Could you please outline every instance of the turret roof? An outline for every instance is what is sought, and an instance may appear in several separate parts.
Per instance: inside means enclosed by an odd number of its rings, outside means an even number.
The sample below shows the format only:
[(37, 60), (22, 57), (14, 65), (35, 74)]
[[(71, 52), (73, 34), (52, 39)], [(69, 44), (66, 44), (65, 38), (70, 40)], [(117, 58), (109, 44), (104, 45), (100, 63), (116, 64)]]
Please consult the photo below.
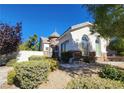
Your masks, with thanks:
[(56, 31), (52, 33), (49, 37), (59, 37), (60, 36)]

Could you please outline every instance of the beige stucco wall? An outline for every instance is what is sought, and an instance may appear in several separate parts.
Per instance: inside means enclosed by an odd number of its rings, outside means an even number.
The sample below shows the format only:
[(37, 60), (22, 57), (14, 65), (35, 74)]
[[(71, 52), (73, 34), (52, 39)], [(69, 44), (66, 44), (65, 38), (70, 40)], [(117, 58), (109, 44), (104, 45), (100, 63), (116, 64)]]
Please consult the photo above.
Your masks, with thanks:
[(44, 56), (44, 53), (41, 51), (19, 51), (17, 58), (17, 62), (24, 62), (29, 60), (27, 59), (31, 56), (35, 56), (33, 55), (38, 56)]
[(46, 43), (47, 44), (43, 44), (43, 51), (50, 51), (46, 49), (51, 47), (50, 46), (50, 45)]

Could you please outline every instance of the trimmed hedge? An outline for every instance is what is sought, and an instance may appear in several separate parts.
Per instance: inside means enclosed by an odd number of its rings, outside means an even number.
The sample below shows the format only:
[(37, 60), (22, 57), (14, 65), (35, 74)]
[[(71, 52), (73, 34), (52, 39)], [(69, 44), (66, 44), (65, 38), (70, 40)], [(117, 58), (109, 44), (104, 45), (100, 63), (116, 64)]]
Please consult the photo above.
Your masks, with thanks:
[(48, 59), (48, 57), (42, 56), (34, 56), (36, 55), (29, 57), (29, 61), (31, 61), (34, 60), (32, 61), (37, 60), (41, 60)]
[(16, 72), (13, 70), (9, 72), (7, 78), (7, 83), (10, 85), (14, 84), (14, 80), (16, 75)]
[(6, 66), (11, 67), (12, 66), (16, 63), (16, 59), (12, 59), (10, 60), (8, 61), (10, 62), (7, 62)]
[(119, 54), (120, 56), (124, 56), (124, 52), (120, 52)]
[(122, 82), (108, 79), (104, 79), (99, 77), (80, 77), (82, 78), (78, 78), (73, 80), (68, 83), (66, 88), (69, 89), (120, 89), (124, 88), (124, 84)]
[(31, 61), (34, 61), (47, 62), (50, 66), (51, 71), (53, 71), (57, 69), (58, 67), (58, 61), (55, 59), (49, 57), (41, 56), (33, 56), (29, 57), (30, 62)]
[(100, 77), (104, 78), (108, 78), (113, 80), (117, 80), (124, 81), (124, 71), (122, 70), (120, 70), (110, 65), (105, 65), (102, 69), (99, 75), (100, 75)]
[(17, 84), (20, 88), (25, 89), (30, 89), (37, 88), (37, 86), (41, 83), (45, 82), (47, 79), (48, 74), (50, 70), (50, 66), (47, 62), (43, 62), (38, 61), (34, 62), (27, 62), (19, 63), (14, 66), (14, 68), (16, 72), (16, 78), (15, 76), (16, 80), (15, 78), (16, 82), (16, 86)]
[(16, 81), (16, 85), (20, 87), (21, 88), (26, 89), (30, 89), (37, 88), (37, 86), (41, 83), (45, 82), (47, 79), (48, 74), (49, 72), (57, 69), (58, 67), (58, 62), (55, 60), (51, 58), (38, 56), (33, 56), (29, 58), (30, 61), (29, 62), (17, 63), (14, 65), (14, 68), (16, 72), (15, 81)]

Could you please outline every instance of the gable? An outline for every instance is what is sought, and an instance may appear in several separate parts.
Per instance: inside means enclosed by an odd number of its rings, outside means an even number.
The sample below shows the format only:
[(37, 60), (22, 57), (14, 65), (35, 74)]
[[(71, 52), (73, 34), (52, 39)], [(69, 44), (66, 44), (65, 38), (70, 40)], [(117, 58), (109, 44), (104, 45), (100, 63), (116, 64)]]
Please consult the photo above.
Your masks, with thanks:
[(70, 27), (58, 38), (60, 39), (64, 37), (65, 37), (66, 34), (70, 32), (77, 31), (83, 28), (88, 27), (90, 28), (93, 24), (89, 22), (85, 22), (83, 23), (77, 24)]

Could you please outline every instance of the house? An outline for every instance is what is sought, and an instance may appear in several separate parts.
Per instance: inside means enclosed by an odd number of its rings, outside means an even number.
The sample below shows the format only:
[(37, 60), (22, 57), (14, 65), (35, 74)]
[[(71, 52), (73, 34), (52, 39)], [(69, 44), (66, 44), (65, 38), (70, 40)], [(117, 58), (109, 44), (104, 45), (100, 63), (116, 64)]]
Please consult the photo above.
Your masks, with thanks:
[(50, 56), (51, 53), (50, 52), (51, 48), (50, 50), (50, 43), (48, 38), (44, 37), (40, 37), (40, 51), (43, 51), (44, 55), (49, 56)]
[(45, 37), (41, 37), (40, 39), (41, 45), (40, 50), (43, 51), (46, 56), (50, 56), (51, 58), (51, 56), (56, 57), (58, 57), (58, 51), (59, 53), (58, 47), (59, 46), (57, 46), (59, 42), (58, 39), (60, 35), (55, 31), (47, 38)]
[(95, 52), (96, 54), (97, 61), (98, 60), (105, 61), (107, 58), (107, 53), (106, 49), (107, 45), (107, 41), (103, 38), (97, 33), (92, 33), (90, 29), (93, 25), (93, 24), (89, 22), (85, 22), (83, 23), (82, 23), (75, 25), (72, 26), (60, 36), (58, 40), (59, 40), (58, 47), (59, 45), (59, 57), (61, 57), (61, 53), (63, 52), (72, 51), (81, 51), (82, 53), (82, 55), (87, 56), (91, 54), (89, 53)]

